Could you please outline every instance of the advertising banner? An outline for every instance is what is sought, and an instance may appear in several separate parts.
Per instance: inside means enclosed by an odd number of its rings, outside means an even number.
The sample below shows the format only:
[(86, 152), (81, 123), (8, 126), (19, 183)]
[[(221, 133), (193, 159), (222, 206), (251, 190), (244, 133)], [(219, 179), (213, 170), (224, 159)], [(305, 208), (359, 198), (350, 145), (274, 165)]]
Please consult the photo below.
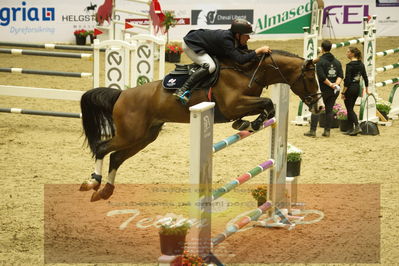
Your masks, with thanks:
[[(177, 19), (177, 25), (170, 29), (169, 36), (171, 40), (181, 40), (188, 31), (197, 28), (220, 29), (227, 29), (235, 18), (243, 18), (253, 23), (256, 34), (251, 38), (258, 39), (276, 39), (303, 38), (303, 32), (302, 27), (310, 25), (311, 0), (296, 0), (274, 1), (254, 0), (238, 1), (210, 0), (195, 1), (177, 0), (159, 0), (163, 11), (172, 11)], [(96, 27), (95, 15), (99, 8), (106, 0), (71, 0), (67, 1), (47, 0), (32, 0), (28, 1), (2, 0), (0, 4), (0, 35), (2, 41), (41, 43), (75, 43), (73, 32), (80, 29), (92, 30)], [(377, 15), (377, 36), (399, 36), (399, 0), (325, 0), (325, 8), (323, 18), (323, 36), (330, 38), (361, 36), (363, 16)], [(125, 0), (116, 0), (116, 8), (148, 13), (149, 9), (148, 5)], [(124, 22), (126, 18), (133, 23), (146, 24), (149, 20), (138, 16), (120, 13), (117, 18)]]

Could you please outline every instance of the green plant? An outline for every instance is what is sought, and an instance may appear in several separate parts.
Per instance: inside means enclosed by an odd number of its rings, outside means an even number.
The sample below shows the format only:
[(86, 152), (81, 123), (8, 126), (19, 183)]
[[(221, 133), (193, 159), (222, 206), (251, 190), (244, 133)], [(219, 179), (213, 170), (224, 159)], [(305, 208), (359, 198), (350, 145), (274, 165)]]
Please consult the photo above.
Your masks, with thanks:
[(262, 185), (257, 187), (251, 191), (251, 195), (259, 202), (266, 202), (267, 198), (267, 191), (268, 189), (267, 185)]
[(293, 162), (300, 161), (301, 159), (301, 153), (299, 152), (289, 152), (287, 155), (287, 161), (289, 162)]
[(169, 29), (173, 27), (177, 24), (177, 20), (175, 18), (174, 13), (173, 13), (170, 11), (166, 11), (164, 14), (164, 19), (161, 25), (165, 27), (165, 31), (167, 36), (167, 40), (166, 43), (169, 43)]
[(389, 114), (388, 113), (390, 112), (391, 108), (390, 103), (388, 102), (378, 102), (376, 105), (377, 110), (381, 113)]
[(188, 233), (187, 232), (191, 226), (191, 223), (186, 220), (182, 220), (178, 222), (177, 223), (176, 219), (172, 219), (174, 220), (169, 220), (161, 225), (159, 233), (163, 235), (185, 235)]

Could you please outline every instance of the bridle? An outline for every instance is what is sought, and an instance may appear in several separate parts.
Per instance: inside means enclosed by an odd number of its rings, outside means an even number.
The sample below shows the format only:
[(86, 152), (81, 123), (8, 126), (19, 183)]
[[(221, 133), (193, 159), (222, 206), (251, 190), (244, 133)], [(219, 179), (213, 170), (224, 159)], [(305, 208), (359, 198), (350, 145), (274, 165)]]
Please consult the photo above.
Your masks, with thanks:
[[(291, 87), (302, 78), (302, 80), (306, 95), (302, 100), (310, 109), (322, 98), (321, 93), (311, 93), (305, 81), (305, 72), (308, 71), (315, 70), (315, 67), (306, 68), (306, 60), (302, 66), (300, 75), (293, 81), (295, 82), (290, 83), (283, 74), (277, 64), (274, 60), (272, 54), (269, 53), (272, 63), (267, 65), (278, 71), (280, 75), (283, 79), (285, 83), (286, 83)], [(242, 74), (250, 79), (248, 86), (248, 89), (252, 87), (253, 81), (263, 88), (267, 86), (265, 82), (261, 82), (255, 77), (260, 68), (263, 61), (266, 57), (266, 54), (262, 54), (259, 62), (256, 68), (253, 73), (249, 75), (243, 70), (237, 67), (221, 67), (221, 69), (232, 69)], [(266, 71), (266, 68), (261, 71)]]
[[(290, 83), (283, 74), (277, 64), (274, 60), (272, 54), (270, 54), (270, 56), (272, 63), (270, 66), (279, 72), (280, 75), (287, 84), (292, 87), (295, 83), (302, 79), (303, 85), (305, 92), (307, 95), (302, 99), (305, 104), (308, 105), (309, 109), (312, 109), (313, 105), (315, 104), (321, 99), (322, 95), (321, 93), (310, 93), (310, 91), (305, 81), (305, 72), (315, 70), (315, 67), (306, 68), (307, 63), (306, 59), (301, 68), (301, 72), (299, 76), (293, 81), (295, 82)], [(253, 76), (254, 77), (261, 63), (264, 59), (265, 58), (265, 54), (263, 54), (261, 58), (260, 62), (258, 66), (255, 70)], [(252, 83), (250, 82), (249, 86)], [(266, 71), (266, 69), (263, 70)]]

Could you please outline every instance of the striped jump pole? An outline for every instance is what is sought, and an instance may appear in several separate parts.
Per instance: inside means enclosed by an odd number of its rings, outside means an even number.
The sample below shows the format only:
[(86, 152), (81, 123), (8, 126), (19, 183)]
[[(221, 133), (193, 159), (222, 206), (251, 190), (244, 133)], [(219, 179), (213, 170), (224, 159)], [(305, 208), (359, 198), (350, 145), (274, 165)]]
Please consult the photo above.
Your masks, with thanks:
[(214, 144), (213, 145), (213, 151), (214, 153), (219, 151), (243, 139), (254, 134), (255, 133), (260, 131), (276, 123), (276, 119), (275, 118), (271, 118), (263, 123), (262, 127), (259, 130), (255, 131), (241, 131), (218, 142)]
[(46, 111), (41, 111), (24, 109), (14, 108), (0, 108), (0, 112), (10, 113), (19, 114), (40, 115), (38, 116), (54, 116), (58, 117), (75, 118), (81, 118), (81, 114), (77, 113), (56, 112)]
[(270, 202), (266, 202), (260, 206), (256, 209), (240, 219), (235, 223), (227, 227), (225, 231), (223, 233), (216, 235), (217, 236), (212, 239), (212, 245), (215, 246), (219, 244), (242, 228), (248, 224), (252, 221), (257, 221), (262, 214), (272, 207), (272, 205)]
[(274, 166), (275, 162), (272, 158), (260, 164), (246, 173), (242, 175), (223, 186), (215, 190), (212, 194), (212, 200), (215, 200), (227, 193), (238, 186), (242, 184), (261, 173), (267, 169), (268, 169)]
[(399, 66), (399, 62), (394, 64), (384, 66), (382, 67), (376, 68), (376, 72), (380, 73), (383, 72), (393, 69), (398, 68)]
[(385, 86), (399, 82), (399, 77), (395, 77), (395, 78), (383, 81), (384, 82), (379, 82), (374, 85), (377, 87), (381, 87)]
[(47, 44), (33, 44), (27, 43), (9, 42), (0, 42), (0, 46), (20, 47), (35, 48), (53, 49), (72, 50), (89, 51), (93, 51), (93, 47), (80, 45), (67, 45)]
[(78, 72), (63, 72), (57, 71), (37, 70), (28, 69), (16, 68), (0, 68), (0, 72), (14, 73), (21, 74), (27, 74), (44, 75), (57, 76), (70, 77), (81, 78), (92, 77), (92, 73)]
[(60, 57), (66, 58), (85, 59), (92, 59), (93, 55), (92, 54), (82, 53), (73, 53), (53, 52), (43, 51), (33, 50), (13, 49), (6, 49), (0, 48), (0, 53), (8, 54), (27, 55), (39, 56)]
[[(279, 84), (272, 87), (271, 92), (271, 100), (275, 103), (276, 117), (265, 122), (264, 128), (271, 126), (269, 157), (270, 158), (253, 169), (212, 192), (212, 181), (213, 153), (222, 149), (242, 139), (251, 135), (256, 132), (240, 132), (218, 143), (215, 148), (213, 141), (214, 103), (204, 102), (190, 107), (190, 186), (190, 219), (201, 221), (202, 226), (192, 227), (186, 241), (190, 243), (189, 252), (198, 256), (211, 258), (211, 262), (218, 261), (212, 253), (212, 247), (220, 243), (246, 225), (251, 221), (257, 220), (266, 210), (270, 209), (273, 202), (273, 210), (268, 214), (273, 215), (279, 215), (276, 211), (281, 206), (285, 206), (286, 202), (285, 198), (287, 155), (288, 115), (290, 93), (289, 86), (284, 84)], [(212, 200), (217, 199), (262, 172), (270, 168), (270, 175), (260, 182), (268, 185), (267, 202), (241, 219), (223, 233), (218, 235), (213, 239), (211, 238), (212, 214)]]
[[(332, 45), (331, 49), (335, 49), (352, 45), (362, 43), (364, 43), (365, 39), (362, 37), (363, 38), (355, 39), (338, 43), (332, 44)], [(318, 47), (318, 51), (320, 52), (321, 51), (321, 47)]]
[(385, 56), (399, 52), (399, 48), (393, 48), (395, 49), (391, 49), (379, 52), (376, 53), (376, 56), (379, 57)]

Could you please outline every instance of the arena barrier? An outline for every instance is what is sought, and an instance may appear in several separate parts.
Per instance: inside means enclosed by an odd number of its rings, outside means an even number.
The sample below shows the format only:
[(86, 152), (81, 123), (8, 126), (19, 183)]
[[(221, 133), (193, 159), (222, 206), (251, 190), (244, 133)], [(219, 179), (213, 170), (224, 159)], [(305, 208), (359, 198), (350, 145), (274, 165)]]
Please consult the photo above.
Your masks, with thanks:
[[(291, 225), (288, 219), (279, 209), (286, 206), (285, 184), (286, 180), (288, 120), (289, 96), (289, 86), (278, 84), (271, 89), (271, 97), (276, 106), (276, 117), (265, 122), (263, 128), (271, 128), (269, 154), (270, 158), (248, 172), (212, 192), (212, 158), (214, 153), (254, 133), (244, 131), (227, 138), (213, 145), (213, 135), (214, 103), (206, 102), (190, 107), (191, 116), (190, 121), (190, 143), (191, 147), (190, 158), (190, 177), (191, 191), (190, 202), (192, 202), (190, 210), (190, 218), (199, 221), (205, 221), (204, 225), (199, 228), (192, 228), (188, 236), (189, 252), (205, 257), (209, 257), (216, 265), (222, 265), (218, 259), (212, 255), (212, 247), (216, 246), (250, 222), (258, 220), (267, 210), (270, 216), (278, 215), (281, 219), (279, 227)], [(264, 183), (269, 184), (268, 199), (266, 203), (242, 217), (232, 224), (226, 226), (226, 230), (212, 238), (211, 233), (211, 219), (212, 215), (211, 202), (264, 171), (270, 169), (270, 177)]]

